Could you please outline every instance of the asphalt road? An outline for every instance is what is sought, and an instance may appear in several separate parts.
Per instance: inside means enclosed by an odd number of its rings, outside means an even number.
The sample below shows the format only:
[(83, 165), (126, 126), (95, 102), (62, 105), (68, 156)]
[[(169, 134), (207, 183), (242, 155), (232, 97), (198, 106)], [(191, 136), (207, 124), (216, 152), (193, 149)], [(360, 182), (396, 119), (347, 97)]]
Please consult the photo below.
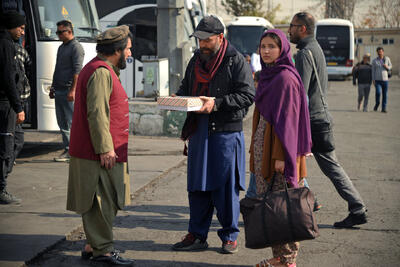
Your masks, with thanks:
[[(334, 229), (331, 224), (347, 216), (347, 206), (337, 193), (331, 183), (321, 172), (312, 158), (307, 162), (310, 186), (324, 207), (316, 214), (321, 236), (315, 240), (302, 242), (298, 258), (298, 266), (399, 266), (400, 256), (399, 235), (400, 203), (400, 159), (400, 79), (390, 80), (388, 113), (374, 112), (356, 112), (357, 89), (352, 86), (350, 81), (331, 82), (328, 98), (329, 106), (335, 122), (336, 151), (339, 160), (366, 202), (368, 209), (369, 223), (354, 229)], [(158, 153), (157, 161), (149, 162), (148, 172), (167, 160), (176, 163), (155, 173), (136, 191), (133, 205), (120, 212), (116, 220), (114, 229), (115, 247), (123, 251), (125, 256), (136, 259), (136, 266), (250, 266), (265, 258), (272, 257), (270, 249), (252, 250), (244, 248), (244, 231), (239, 236), (239, 252), (234, 255), (223, 255), (218, 252), (221, 245), (216, 233), (219, 227), (218, 221), (214, 218), (208, 239), (210, 248), (203, 252), (175, 252), (170, 249), (171, 244), (179, 241), (187, 233), (188, 217), (188, 205), (186, 187), (186, 164), (182, 157), (170, 160), (174, 153)], [(36, 190), (41, 189), (47, 196), (37, 196), (34, 189), (10, 178), (10, 188), (30, 201), (22, 208), (0, 207), (1, 218), (0, 227), (0, 266), (20, 266), (20, 262), (27, 261), (27, 266), (90, 266), (89, 262), (81, 261), (79, 255), (84, 244), (84, 240), (79, 217), (65, 211), (65, 195), (62, 191), (65, 187), (67, 169), (66, 165), (45, 163), (47, 167), (34, 160), (41, 156), (34, 156), (31, 162), (15, 166), (17, 171), (25, 174), (25, 179), (35, 179), (40, 175), (41, 183), (36, 185)], [(45, 238), (53, 240), (52, 246), (31, 258), (9, 257), (17, 252), (10, 249), (13, 240), (27, 241), (35, 245)], [(172, 142), (171, 148), (175, 146), (174, 140), (154, 138), (137, 146), (136, 151), (156, 151), (160, 143)], [(251, 118), (245, 121), (245, 138), (249, 145)], [(29, 210), (30, 202), (35, 203), (40, 200), (43, 211)], [(55, 223), (64, 226), (65, 236), (55, 229)], [(371, 88), (370, 109), (374, 103), (374, 89)], [(38, 225), (34, 221), (43, 217), (47, 218)], [(38, 209), (37, 205), (32, 205), (32, 209)], [(25, 218), (30, 218), (31, 222), (27, 223)], [(9, 253), (2, 253), (6, 247)], [(137, 153), (137, 161), (142, 155)]]

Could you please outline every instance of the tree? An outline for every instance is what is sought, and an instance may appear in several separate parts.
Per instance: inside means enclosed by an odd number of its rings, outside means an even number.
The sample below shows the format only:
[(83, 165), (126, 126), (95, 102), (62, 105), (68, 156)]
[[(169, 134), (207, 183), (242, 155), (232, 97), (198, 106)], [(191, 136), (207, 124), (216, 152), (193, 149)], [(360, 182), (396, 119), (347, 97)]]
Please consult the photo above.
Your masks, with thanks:
[(260, 16), (263, 0), (225, 0), (221, 2), (223, 3), (222, 4), (225, 8), (228, 14), (232, 14), (235, 16)]
[(354, 11), (356, 3), (360, 1), (358, 0), (314, 0), (318, 3), (317, 4), (310, 8), (315, 10), (323, 8), (324, 12), (324, 17), (327, 18), (337, 18), (346, 19), (352, 21), (354, 16)]
[(269, 4), (266, 10), (264, 7), (264, 0), (222, 0), (222, 4), (225, 8), (228, 14), (231, 14), (235, 16), (252, 16), (263, 17), (269, 21), (273, 24), (281, 24), (288, 23), (290, 18), (288, 17), (281, 20), (276, 20), (276, 14), (281, 10), (281, 6), (279, 3), (277, 6), (273, 7)]
[(358, 0), (326, 0), (326, 5), (325, 18), (340, 18), (349, 20), (353, 20), (354, 10), (355, 5), (357, 1)]
[(382, 27), (386, 28), (395, 27), (400, 27), (400, 0), (377, 0), (375, 4), (370, 7), (369, 12), (365, 16), (361, 24), (362, 26), (371, 28), (376, 27)]

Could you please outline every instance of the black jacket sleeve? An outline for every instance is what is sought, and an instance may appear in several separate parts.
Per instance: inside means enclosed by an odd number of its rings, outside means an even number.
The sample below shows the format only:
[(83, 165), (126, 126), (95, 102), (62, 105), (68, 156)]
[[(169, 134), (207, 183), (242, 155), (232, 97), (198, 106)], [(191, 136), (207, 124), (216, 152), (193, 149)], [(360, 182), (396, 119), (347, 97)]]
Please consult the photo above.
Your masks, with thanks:
[(20, 98), (19, 93), (16, 86), (16, 83), (18, 79), (16, 69), (15, 48), (12, 42), (4, 39), (0, 40), (1, 75), (2, 75), (1, 80), (4, 84), (1, 85), (2, 89), (10, 103), (11, 106), (16, 113), (22, 112), (22, 107)]
[(233, 58), (232, 75), (232, 79), (230, 93), (225, 95), (222, 97), (216, 98), (215, 103), (218, 110), (223, 111), (234, 111), (247, 108), (253, 104), (255, 93), (254, 84), (252, 76), (252, 72), (249, 64), (245, 61), (243, 55), (238, 54)]
[(192, 81), (193, 66), (192, 66), (194, 63), (194, 57), (192, 57), (188, 64), (187, 69), (186, 67), (184, 78), (181, 83), (179, 90), (176, 93), (176, 95), (181, 96), (187, 96), (191, 95), (190, 92), (191, 88), (192, 90), (192, 85), (190, 85), (190, 81)]

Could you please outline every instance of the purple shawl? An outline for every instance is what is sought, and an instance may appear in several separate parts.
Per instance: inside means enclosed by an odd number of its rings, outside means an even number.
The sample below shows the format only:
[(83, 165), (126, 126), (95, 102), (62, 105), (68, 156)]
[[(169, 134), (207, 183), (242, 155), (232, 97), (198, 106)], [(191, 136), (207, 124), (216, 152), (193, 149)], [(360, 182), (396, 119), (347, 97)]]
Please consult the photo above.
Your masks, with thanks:
[(274, 128), (276, 134), (282, 144), (285, 154), (285, 166), (284, 175), (289, 183), (298, 188), (297, 166), (296, 161), (297, 157), (311, 152), (311, 147), (312, 143), (311, 138), (310, 123), (308, 107), (304, 88), (300, 77), (293, 63), (290, 51), (290, 44), (282, 30), (273, 29), (264, 32), (261, 38), (261, 41), (267, 33), (274, 33), (280, 38), (282, 46), (280, 55), (273, 66), (268, 66), (261, 60), (262, 69), (255, 98), (255, 104), (260, 113)]

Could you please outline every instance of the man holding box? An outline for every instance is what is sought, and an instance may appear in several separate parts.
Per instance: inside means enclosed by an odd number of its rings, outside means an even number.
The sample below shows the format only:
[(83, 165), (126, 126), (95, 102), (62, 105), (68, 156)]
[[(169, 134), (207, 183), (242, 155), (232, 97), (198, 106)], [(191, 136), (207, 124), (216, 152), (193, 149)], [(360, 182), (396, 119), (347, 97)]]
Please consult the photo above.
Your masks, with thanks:
[(217, 211), (217, 217), (222, 227), (217, 233), (222, 241), (222, 253), (234, 253), (238, 251), (237, 238), (239, 231), (238, 223), (239, 215), (239, 191), (245, 189), (245, 152), (244, 137), (242, 129), (242, 121), (246, 114), (249, 106), (253, 103), (255, 91), (250, 67), (242, 56), (224, 37), (224, 25), (214, 16), (206, 16), (201, 20), (192, 36), (198, 38), (200, 47), (189, 62), (183, 81), (176, 95), (181, 96), (199, 96), (203, 102), (202, 108), (198, 111), (188, 113), (182, 132), (182, 139), (188, 140), (188, 173), (187, 186), (190, 210), (189, 232), (182, 241), (173, 245), (173, 250), (188, 251), (207, 249), (208, 245), (206, 241), (213, 214), (215, 207)]

